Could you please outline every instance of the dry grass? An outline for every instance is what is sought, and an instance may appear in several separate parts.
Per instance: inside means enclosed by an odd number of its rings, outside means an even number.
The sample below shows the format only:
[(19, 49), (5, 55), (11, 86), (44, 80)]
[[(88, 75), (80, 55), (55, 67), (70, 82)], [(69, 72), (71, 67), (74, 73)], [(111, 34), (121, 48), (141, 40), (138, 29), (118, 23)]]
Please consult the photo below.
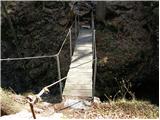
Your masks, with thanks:
[[(35, 107), (35, 111), (37, 115), (48, 116), (48, 117), (52, 114), (56, 112), (58, 113), (62, 113), (63, 115), (62, 119), (63, 118), (68, 119), (136, 119), (134, 118), (143, 119), (155, 119), (159, 117), (159, 108), (156, 106), (146, 101), (139, 101), (135, 100), (129, 101), (122, 99), (123, 100), (111, 101), (109, 104), (108, 102), (102, 103), (92, 103), (91, 107), (88, 108), (90, 109), (84, 110), (83, 109), (79, 110), (69, 108), (63, 109), (64, 107), (63, 102), (58, 104), (50, 104), (42, 102), (36, 104)], [(12, 93), (8, 91), (0, 89), (1, 101), (1, 110), (3, 113), (4, 114), (11, 114), (16, 113), (22, 110), (23, 107), (24, 109), (25, 104), (17, 102), (18, 98), (22, 102), (23, 97)], [(26, 104), (28, 109), (30, 111), (28, 104)]]
[(120, 100), (113, 102), (113, 100), (110, 104), (108, 103), (103, 103), (99, 105), (95, 105), (98, 107), (96, 107), (96, 111), (97, 113), (103, 115), (101, 116), (105, 116), (109, 118), (115, 118), (113, 119), (118, 118), (127, 119), (132, 118), (132, 119), (136, 118), (143, 119), (154, 119), (159, 117), (159, 111), (158, 107), (153, 105), (148, 102), (144, 101), (139, 101), (135, 100), (131, 101), (121, 100)]
[(1, 87), (0, 90), (0, 96), (1, 96), (0, 100), (1, 106), (0, 104), (1, 108), (1, 116), (3, 115), (7, 115), (16, 113), (22, 110), (23, 109), (22, 102), (22, 97), (18, 95), (12, 93), (12, 92), (5, 90), (4, 91)]
[(69, 109), (62, 112), (64, 114), (65, 118), (86, 119), (136, 119), (134, 118), (141, 119), (155, 119), (159, 117), (159, 109), (158, 107), (153, 105), (148, 102), (144, 101), (137, 101), (135, 100), (133, 101), (120, 100), (113, 102), (113, 101), (110, 103), (99, 103), (101, 104), (94, 103), (90, 109), (88, 110), (75, 110)]

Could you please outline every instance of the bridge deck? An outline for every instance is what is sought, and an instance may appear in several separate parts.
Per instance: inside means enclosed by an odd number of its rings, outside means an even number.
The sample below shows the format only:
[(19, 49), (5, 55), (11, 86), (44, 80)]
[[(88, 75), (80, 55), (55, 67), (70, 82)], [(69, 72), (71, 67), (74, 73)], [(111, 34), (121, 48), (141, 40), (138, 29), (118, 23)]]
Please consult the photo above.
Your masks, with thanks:
[(69, 72), (68, 73), (67, 78), (63, 92), (63, 95), (66, 96), (86, 96), (91, 97), (92, 95), (92, 61), (93, 57), (92, 50), (92, 33), (91, 29), (86, 29), (82, 28), (79, 33), (78, 40), (77, 38), (75, 49), (73, 54), (71, 63)]

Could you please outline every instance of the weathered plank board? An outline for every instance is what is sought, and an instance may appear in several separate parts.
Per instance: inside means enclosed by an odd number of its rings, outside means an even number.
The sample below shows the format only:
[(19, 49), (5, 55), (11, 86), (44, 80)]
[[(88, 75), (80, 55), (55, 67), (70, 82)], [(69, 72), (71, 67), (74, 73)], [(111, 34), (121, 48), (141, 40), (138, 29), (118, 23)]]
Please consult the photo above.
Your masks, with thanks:
[(77, 73), (78, 72), (92, 72), (92, 67), (91, 69), (87, 69), (84, 71), (82, 70), (84, 69), (75, 68), (71, 69), (71, 67), (69, 71), (73, 73), (76, 72)]
[(92, 89), (85, 89), (81, 90), (82, 89), (78, 90), (67, 90), (66, 89), (65, 94), (62, 95), (69, 96), (86, 96), (91, 97), (92, 95)]
[[(92, 88), (91, 84), (78, 84), (80, 85), (74, 84), (67, 84), (65, 86), (67, 91), (68, 90), (79, 90), (86, 89), (91, 90)], [(75, 88), (75, 86), (76, 86), (76, 87)]]

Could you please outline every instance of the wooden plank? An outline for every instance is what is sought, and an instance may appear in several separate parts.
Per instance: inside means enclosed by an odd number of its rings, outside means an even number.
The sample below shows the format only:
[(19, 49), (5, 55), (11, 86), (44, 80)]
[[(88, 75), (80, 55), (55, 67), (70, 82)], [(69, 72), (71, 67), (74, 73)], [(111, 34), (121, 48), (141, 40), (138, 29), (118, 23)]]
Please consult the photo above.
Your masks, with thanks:
[(80, 42), (85, 41), (83, 42), (88, 41), (92, 41), (92, 33), (88, 33), (86, 34), (81, 34), (81, 36), (79, 36), (76, 42)]
[(92, 89), (92, 84), (78, 84), (80, 85), (74, 84), (65, 84), (65, 90), (70, 90), (68, 89), (72, 90), (85, 89)]
[(87, 71), (83, 72), (70, 72), (69, 70), (67, 77), (74, 77), (81, 76), (88, 77), (92, 76), (92, 72), (85, 72)]
[(68, 77), (67, 80), (68, 82), (65, 82), (68, 83), (69, 81), (70, 84), (90, 84), (92, 81), (92, 76), (84, 76), (80, 77), (79, 75), (79, 77), (75, 76), (71, 77)]
[[(79, 84), (77, 85), (84, 84), (91, 84), (92, 82), (92, 76), (90, 79), (86, 78), (82, 77), (84, 78), (80, 78), (72, 77), (73, 78), (68, 78), (66, 82), (66, 84)], [(87, 79), (88, 79), (88, 80), (87, 81)]]
[(87, 46), (88, 47), (78, 47), (81, 49), (76, 48), (78, 49), (74, 50), (74, 53), (72, 57), (74, 57), (75, 53), (83, 53), (84, 54), (93, 53), (93, 52), (92, 48)]
[(70, 69), (69, 72), (74, 72), (72, 73), (77, 72), (91, 72), (92, 74), (92, 68), (88, 69), (83, 70), (85, 69), (72, 68), (74, 69)]
[(77, 53), (89, 54), (87, 53), (93, 53), (92, 48), (86, 48), (82, 47), (85, 49), (79, 49), (75, 50), (75, 51), (72, 57), (75, 57), (73, 56)]
[(92, 72), (87, 72), (84, 70), (86, 72), (71, 72), (69, 71), (67, 75), (68, 78), (75, 77), (79, 78), (80, 77), (88, 77), (92, 76)]
[(87, 53), (82, 52), (78, 52), (74, 53), (74, 56), (72, 58), (72, 62), (71, 60), (72, 63), (79, 60), (80, 61), (86, 61), (94, 59), (93, 58), (93, 54), (92, 56), (93, 52), (91, 51), (89, 52), (85, 52)]
[(85, 53), (79, 53), (79, 55), (75, 55), (72, 57), (72, 61), (70, 62), (74, 63), (72, 62), (76, 60), (82, 61), (86, 61), (91, 60), (93, 59), (92, 50), (91, 52)]
[(83, 28), (85, 29), (82, 28), (79, 32), (79, 35), (87, 34), (92, 33), (92, 30), (91, 29), (87, 29)]
[[(92, 59), (86, 58), (88, 59), (82, 58), (84, 59), (78, 58), (77, 59), (73, 59), (72, 62), (71, 66), (70, 64), (71, 68), (73, 66), (81, 65), (82, 64), (86, 64), (87, 65), (92, 64)], [(92, 57), (93, 56), (89, 57), (92, 58)]]
[[(81, 45), (82, 46), (82, 45), (86, 45), (87, 44), (87, 45), (91, 45), (92, 44), (92, 41), (91, 38), (88, 39), (86, 37), (85, 39), (83, 37), (82, 40), (78, 40), (76, 41), (76, 47)], [(84, 40), (83, 40), (84, 39)], [(86, 39), (86, 40), (85, 40)]]
[(78, 44), (77, 43), (76, 48), (82, 47), (87, 48), (92, 47), (92, 44), (90, 43), (86, 44)]
[(65, 84), (71, 84), (69, 85), (73, 84), (82, 85), (87, 84), (91, 84), (92, 82), (92, 80), (88, 81), (84, 81), (83, 79), (78, 79), (78, 81), (74, 79), (74, 82), (73, 80), (69, 80), (68, 78), (68, 82)]
[(74, 52), (82, 50), (85, 50), (86, 52), (86, 49), (92, 51), (92, 45), (88, 45), (91, 47), (81, 45), (77, 45), (74, 50)]
[(63, 92), (63, 95), (72, 96), (86, 96), (91, 97), (92, 95), (92, 90), (88, 89), (84, 89), (86, 90), (67, 90)]
[(86, 69), (92, 69), (92, 61), (90, 61), (80, 64), (72, 64), (70, 65), (70, 69), (75, 69), (73, 68), (82, 69), (84, 71)]
[(76, 42), (76, 45), (80, 45), (79, 44), (83, 45), (88, 44), (92, 44), (92, 36), (86, 36), (88, 37), (83, 37), (79, 38)]
[(80, 27), (90, 29), (92, 27), (89, 25), (83, 25)]

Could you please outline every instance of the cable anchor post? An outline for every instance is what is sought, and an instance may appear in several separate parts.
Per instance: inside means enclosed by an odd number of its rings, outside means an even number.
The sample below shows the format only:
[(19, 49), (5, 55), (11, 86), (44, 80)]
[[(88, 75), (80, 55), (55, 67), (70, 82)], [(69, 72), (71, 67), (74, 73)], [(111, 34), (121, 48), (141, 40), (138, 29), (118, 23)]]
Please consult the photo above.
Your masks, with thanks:
[(71, 27), (69, 30), (70, 43), (70, 60), (72, 57), (72, 38)]
[[(61, 73), (60, 66), (59, 53), (56, 57), (57, 65), (58, 78), (60, 81), (61, 77)], [(62, 97), (62, 82), (59, 82), (60, 90), (60, 94)]]
[(36, 117), (33, 104), (35, 104), (32, 102), (34, 102), (32, 98), (29, 96), (27, 98), (27, 103), (28, 101), (32, 114), (33, 118), (36, 119)]

